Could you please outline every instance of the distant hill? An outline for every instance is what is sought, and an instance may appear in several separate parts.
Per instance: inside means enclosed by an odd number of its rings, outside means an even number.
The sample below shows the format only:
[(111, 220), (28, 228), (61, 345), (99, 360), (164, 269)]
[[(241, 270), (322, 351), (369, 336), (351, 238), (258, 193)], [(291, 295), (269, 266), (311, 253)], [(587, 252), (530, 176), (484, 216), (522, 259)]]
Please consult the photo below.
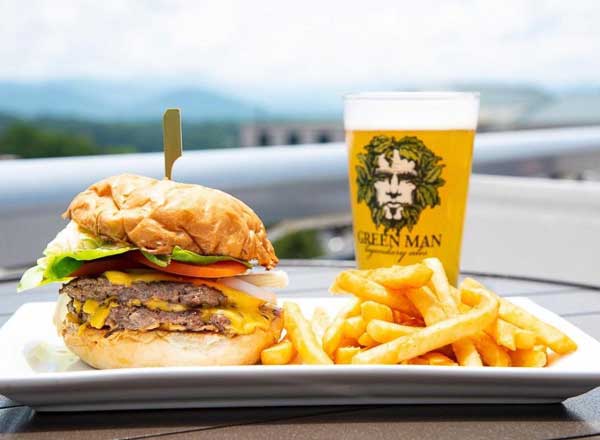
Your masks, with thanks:
[(35, 83), (0, 81), (0, 113), (9, 113), (13, 115), (27, 118), (44, 117), (76, 118), (109, 121), (140, 121), (159, 120), (166, 107), (180, 107), (185, 121), (193, 122), (202, 121), (237, 121), (250, 119), (262, 110), (258, 106), (213, 90), (196, 87), (188, 87), (174, 90), (159, 86), (154, 86), (96, 81), (69, 81), (65, 80)]
[(145, 119), (156, 118), (156, 114), (161, 115), (165, 108), (177, 107), (182, 109), (184, 120), (244, 120), (251, 119), (258, 110), (256, 107), (236, 99), (210, 91), (198, 89), (186, 88), (166, 93), (162, 95), (142, 101), (129, 109), (128, 113), (133, 117)]
[[(88, 138), (101, 147), (127, 146), (141, 152), (161, 151), (163, 147), (162, 125), (160, 120), (136, 122), (123, 121), (118, 123), (67, 118), (51, 117), (28, 119), (28, 121), (39, 129), (65, 133)], [(184, 119), (182, 129), (184, 150), (237, 147), (239, 143), (239, 131), (237, 122), (218, 122), (214, 121), (194, 122), (185, 122), (190, 119)], [(2, 132), (2, 119), (0, 115), (0, 135)]]
[(7, 127), (17, 121), (19, 119), (13, 116), (0, 113), (0, 132), (1, 132)]

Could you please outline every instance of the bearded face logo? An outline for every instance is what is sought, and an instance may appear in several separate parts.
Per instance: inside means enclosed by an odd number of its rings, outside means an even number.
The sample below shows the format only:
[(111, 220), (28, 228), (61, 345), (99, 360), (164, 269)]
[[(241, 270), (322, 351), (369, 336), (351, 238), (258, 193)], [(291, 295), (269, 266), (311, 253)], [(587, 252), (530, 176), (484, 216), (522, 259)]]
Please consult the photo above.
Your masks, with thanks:
[(386, 230), (393, 229), (399, 231), (406, 226), (410, 231), (418, 221), (422, 210), (428, 207), (434, 207), (440, 204), (438, 189), (446, 182), (440, 177), (444, 165), (438, 163), (442, 160), (430, 150), (417, 137), (405, 137), (399, 140), (386, 136), (375, 136), (365, 148), (366, 154), (359, 154), (360, 165), (357, 165), (358, 202), (364, 202), (369, 206), (374, 223), (378, 226), (382, 225)]

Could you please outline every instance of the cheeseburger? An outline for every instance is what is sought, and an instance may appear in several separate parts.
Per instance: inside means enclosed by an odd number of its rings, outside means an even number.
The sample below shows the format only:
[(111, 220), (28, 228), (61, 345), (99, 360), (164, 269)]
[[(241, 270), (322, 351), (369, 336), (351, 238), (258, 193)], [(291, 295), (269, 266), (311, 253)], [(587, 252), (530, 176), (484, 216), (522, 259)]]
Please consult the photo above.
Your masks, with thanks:
[[(18, 288), (23, 290), (53, 282), (63, 282), (54, 321), (68, 348), (88, 364), (97, 368), (228, 365), (254, 364), (259, 360), (261, 351), (278, 341), (282, 327), (281, 310), (275, 306), (276, 298), (269, 288), (286, 286), (287, 276), (282, 271), (272, 271), (278, 261), (261, 220), (246, 204), (224, 192), (200, 186), (133, 175), (119, 175), (98, 182), (75, 197), (63, 216), (71, 221), (47, 247), (37, 265), (25, 272)], [(252, 266), (262, 266), (269, 271), (258, 270)]]

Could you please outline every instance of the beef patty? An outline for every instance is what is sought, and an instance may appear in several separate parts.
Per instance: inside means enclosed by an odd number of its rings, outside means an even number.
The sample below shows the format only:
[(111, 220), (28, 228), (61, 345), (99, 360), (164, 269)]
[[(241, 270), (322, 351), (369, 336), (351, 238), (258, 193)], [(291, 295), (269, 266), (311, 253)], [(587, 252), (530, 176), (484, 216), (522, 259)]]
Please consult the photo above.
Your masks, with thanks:
[(112, 284), (105, 277), (80, 277), (61, 287), (60, 293), (82, 302), (88, 299), (92, 299), (101, 302), (110, 297), (115, 297), (119, 303), (125, 304), (134, 299), (144, 302), (152, 298), (163, 300), (175, 304), (180, 304), (192, 307), (224, 307), (227, 303), (227, 298), (223, 293), (216, 289), (208, 286), (164, 281), (156, 282), (135, 282), (128, 286)]
[[(202, 313), (202, 308), (218, 308), (227, 306), (227, 297), (217, 289), (208, 286), (171, 282), (136, 282), (128, 286), (111, 284), (105, 277), (83, 277), (76, 279), (61, 287), (60, 293), (68, 295), (71, 299), (83, 302), (89, 299), (101, 302), (111, 297), (118, 304), (111, 306), (104, 325), (112, 331), (124, 329), (142, 331), (154, 330), (166, 325), (182, 326), (177, 330), (184, 331), (229, 333), (230, 320), (224, 315), (217, 313), (210, 314)], [(150, 309), (141, 305), (132, 305), (131, 300), (139, 300), (143, 303), (151, 299), (159, 299), (174, 304), (185, 305), (193, 309), (176, 312)], [(261, 313), (271, 318), (280, 315), (280, 309), (269, 304), (263, 304), (260, 308)], [(81, 310), (77, 311), (72, 301), (68, 305), (68, 310), (83, 323), (89, 320), (89, 315)]]

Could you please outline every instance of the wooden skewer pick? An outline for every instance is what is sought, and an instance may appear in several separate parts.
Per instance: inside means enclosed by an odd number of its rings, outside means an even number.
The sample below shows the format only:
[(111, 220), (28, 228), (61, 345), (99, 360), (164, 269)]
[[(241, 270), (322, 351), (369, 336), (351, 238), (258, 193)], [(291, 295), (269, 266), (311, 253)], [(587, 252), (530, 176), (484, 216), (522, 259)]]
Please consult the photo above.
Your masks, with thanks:
[(167, 109), (164, 114), (163, 119), (163, 137), (164, 151), (165, 177), (170, 180), (172, 175), (172, 168), (174, 163), (182, 154), (182, 133), (180, 109)]

